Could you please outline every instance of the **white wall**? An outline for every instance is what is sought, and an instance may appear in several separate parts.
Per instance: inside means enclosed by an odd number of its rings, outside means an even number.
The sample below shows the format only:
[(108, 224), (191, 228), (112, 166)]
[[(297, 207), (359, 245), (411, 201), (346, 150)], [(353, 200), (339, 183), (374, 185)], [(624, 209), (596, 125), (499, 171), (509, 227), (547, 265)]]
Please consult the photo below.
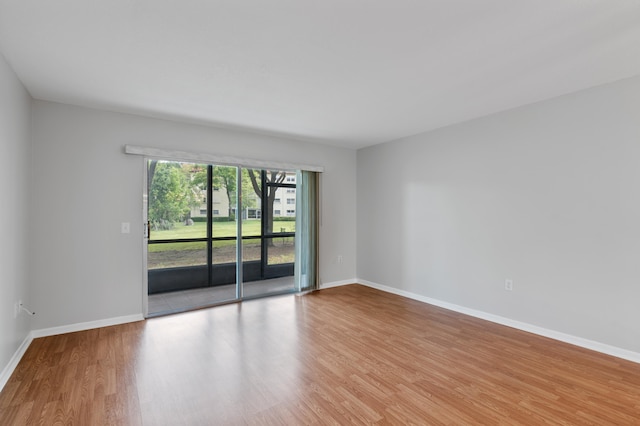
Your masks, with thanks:
[[(357, 273), (360, 279), (636, 352), (640, 352), (640, 81), (638, 77), (397, 141), (357, 151), (358, 230)], [(381, 208), (381, 196), (395, 207), (393, 216)], [(515, 289), (508, 293), (504, 288), (505, 279), (513, 279)]]
[(0, 224), (1, 228), (0, 241), (0, 373), (6, 368), (15, 353), (30, 331), (29, 317), (23, 313), (14, 320), (14, 303), (21, 299), (25, 304), (29, 302), (29, 269), (33, 264), (28, 252), (29, 230), (29, 217), (31, 136), (30, 132), (31, 98), (1, 55), (0, 56), (0, 202)]
[[(142, 157), (123, 154), (123, 145), (128, 144), (286, 162), (294, 162), (324, 166), (323, 185), (323, 225), (321, 229), (320, 271), (322, 283), (355, 278), (355, 151), (252, 134), (69, 106), (41, 101), (34, 101), (34, 208), (36, 219), (33, 225), (33, 280), (34, 308), (37, 312), (33, 329), (40, 329), (138, 314), (142, 312), (142, 179), (144, 168)], [(120, 234), (120, 222), (131, 222), (131, 234)], [(344, 255), (344, 264), (338, 264), (331, 260), (339, 254)]]

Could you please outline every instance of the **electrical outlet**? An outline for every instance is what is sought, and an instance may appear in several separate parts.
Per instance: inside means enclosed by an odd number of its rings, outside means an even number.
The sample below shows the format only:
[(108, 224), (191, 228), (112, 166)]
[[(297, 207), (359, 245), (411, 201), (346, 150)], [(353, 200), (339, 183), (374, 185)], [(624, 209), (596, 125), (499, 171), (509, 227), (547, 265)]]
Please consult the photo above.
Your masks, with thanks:
[(337, 262), (338, 264), (342, 264), (343, 262), (343, 257), (342, 255), (338, 255), (337, 258)]
[(514, 290), (513, 289), (513, 281), (509, 279), (505, 280), (505, 290), (510, 291)]

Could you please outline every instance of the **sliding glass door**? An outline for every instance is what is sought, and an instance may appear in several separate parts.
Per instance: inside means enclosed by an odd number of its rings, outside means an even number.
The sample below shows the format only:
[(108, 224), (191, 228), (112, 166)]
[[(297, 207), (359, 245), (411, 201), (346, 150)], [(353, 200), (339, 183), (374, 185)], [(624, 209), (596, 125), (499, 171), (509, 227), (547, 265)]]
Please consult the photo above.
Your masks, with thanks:
[[(243, 297), (255, 297), (294, 290), (295, 238), (295, 172), (272, 170), (243, 169), (243, 202), (246, 203), (245, 211), (242, 215), (243, 241)], [(257, 215), (253, 215), (251, 207), (260, 205)]]
[[(148, 263), (149, 316), (175, 312), (247, 298), (294, 291), (296, 223), (296, 172), (238, 168), (233, 166), (152, 160), (147, 160), (148, 202)], [(242, 260), (239, 269), (238, 260), (241, 254)]]
[[(149, 306), (149, 315), (185, 310), (233, 300), (236, 296), (236, 250), (237, 244), (236, 225), (231, 208), (235, 202), (234, 188), (236, 168), (203, 164), (148, 160), (148, 254), (147, 258)], [(229, 178), (228, 183), (224, 184), (224, 178)]]

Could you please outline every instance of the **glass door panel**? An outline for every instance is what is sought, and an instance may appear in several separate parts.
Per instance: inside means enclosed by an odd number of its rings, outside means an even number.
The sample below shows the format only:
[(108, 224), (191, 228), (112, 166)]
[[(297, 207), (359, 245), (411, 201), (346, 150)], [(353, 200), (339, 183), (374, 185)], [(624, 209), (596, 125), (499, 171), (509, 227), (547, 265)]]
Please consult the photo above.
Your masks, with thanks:
[[(235, 299), (236, 292), (235, 223), (231, 207), (235, 181), (225, 181), (223, 177), (236, 172), (236, 167), (223, 167), (218, 175), (214, 174), (215, 166), (185, 162), (174, 162), (148, 159), (147, 165), (148, 179), (148, 251), (147, 258), (149, 305), (149, 316), (192, 309)], [(220, 242), (214, 238), (214, 232), (225, 240)]]
[[(247, 175), (252, 194), (247, 194), (253, 205), (260, 206), (259, 213), (254, 217), (246, 214), (243, 224), (244, 262), (244, 289), (243, 293), (247, 298), (294, 291), (293, 269), (295, 253), (293, 246), (293, 241), (295, 233), (295, 173), (275, 170), (248, 170)], [(246, 236), (257, 236), (261, 238), (248, 240)]]

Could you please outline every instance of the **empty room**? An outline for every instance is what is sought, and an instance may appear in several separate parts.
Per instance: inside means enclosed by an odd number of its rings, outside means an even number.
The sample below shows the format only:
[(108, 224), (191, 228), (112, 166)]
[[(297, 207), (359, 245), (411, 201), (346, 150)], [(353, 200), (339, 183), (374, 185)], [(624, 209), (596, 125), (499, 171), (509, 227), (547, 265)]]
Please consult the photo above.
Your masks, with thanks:
[(640, 2), (630, 0), (288, 1), (0, 0), (0, 425), (218, 425), (377, 424), (640, 425)]

